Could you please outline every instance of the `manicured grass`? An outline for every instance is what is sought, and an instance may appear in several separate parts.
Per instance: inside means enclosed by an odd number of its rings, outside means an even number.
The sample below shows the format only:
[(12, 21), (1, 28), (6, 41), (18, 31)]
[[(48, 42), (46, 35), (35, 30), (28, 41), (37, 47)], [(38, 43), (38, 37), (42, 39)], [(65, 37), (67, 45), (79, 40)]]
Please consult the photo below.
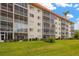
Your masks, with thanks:
[(56, 43), (49, 43), (41, 41), (36, 41), (26, 42), (28, 41), (22, 42), (10, 42), (4, 43), (6, 42), (1, 43), (0, 41), (0, 56), (28, 56), (26, 55), (31, 56), (79, 56), (79, 40), (57, 40)]

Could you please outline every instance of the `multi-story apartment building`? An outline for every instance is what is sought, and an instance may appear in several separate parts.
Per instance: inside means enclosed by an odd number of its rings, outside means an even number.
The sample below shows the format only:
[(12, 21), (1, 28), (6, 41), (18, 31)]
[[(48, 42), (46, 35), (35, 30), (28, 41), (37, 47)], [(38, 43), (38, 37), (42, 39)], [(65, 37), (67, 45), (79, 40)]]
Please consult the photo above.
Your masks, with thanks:
[(73, 34), (74, 27), (73, 29), (73, 27), (74, 23), (59, 15), (58, 15), (47, 8), (39, 4), (35, 3), (28, 4), (26, 3), (0, 3), (0, 41), (9, 40), (18, 39), (22, 39), (37, 38), (46, 38), (50, 37), (61, 38), (72, 38)]

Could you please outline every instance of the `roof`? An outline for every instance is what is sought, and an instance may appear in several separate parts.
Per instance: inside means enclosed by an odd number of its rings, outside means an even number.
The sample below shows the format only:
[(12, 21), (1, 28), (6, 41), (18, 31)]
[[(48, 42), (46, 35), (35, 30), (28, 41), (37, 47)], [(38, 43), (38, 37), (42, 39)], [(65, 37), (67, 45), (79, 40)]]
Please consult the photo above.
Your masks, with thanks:
[(53, 12), (49, 9), (47, 7), (40, 5), (42, 4), (36, 3), (32, 3), (32, 5), (43, 10), (47, 11), (56, 16), (63, 19), (64, 20), (65, 20), (71, 23), (72, 24), (74, 24), (74, 22), (70, 21), (67, 19)]

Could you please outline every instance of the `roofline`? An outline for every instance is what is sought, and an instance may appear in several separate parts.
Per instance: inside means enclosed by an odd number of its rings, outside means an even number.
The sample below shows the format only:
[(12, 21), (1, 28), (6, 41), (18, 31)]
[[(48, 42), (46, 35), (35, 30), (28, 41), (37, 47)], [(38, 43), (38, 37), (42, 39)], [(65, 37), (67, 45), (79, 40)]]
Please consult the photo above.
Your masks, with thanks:
[(65, 20), (71, 23), (72, 24), (74, 24), (74, 22), (70, 21), (63, 17), (53, 12), (49, 9), (47, 7), (40, 5), (42, 4), (36, 3), (31, 3), (32, 5), (41, 9), (47, 11), (56, 16), (63, 19), (64, 20)]

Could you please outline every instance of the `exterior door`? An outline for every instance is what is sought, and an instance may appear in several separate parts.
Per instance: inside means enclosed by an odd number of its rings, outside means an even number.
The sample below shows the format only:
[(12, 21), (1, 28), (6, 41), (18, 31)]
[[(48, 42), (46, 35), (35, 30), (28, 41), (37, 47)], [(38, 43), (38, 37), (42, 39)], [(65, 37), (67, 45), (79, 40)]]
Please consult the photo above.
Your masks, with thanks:
[(5, 40), (5, 34), (2, 34), (1, 36), (1, 40)]

